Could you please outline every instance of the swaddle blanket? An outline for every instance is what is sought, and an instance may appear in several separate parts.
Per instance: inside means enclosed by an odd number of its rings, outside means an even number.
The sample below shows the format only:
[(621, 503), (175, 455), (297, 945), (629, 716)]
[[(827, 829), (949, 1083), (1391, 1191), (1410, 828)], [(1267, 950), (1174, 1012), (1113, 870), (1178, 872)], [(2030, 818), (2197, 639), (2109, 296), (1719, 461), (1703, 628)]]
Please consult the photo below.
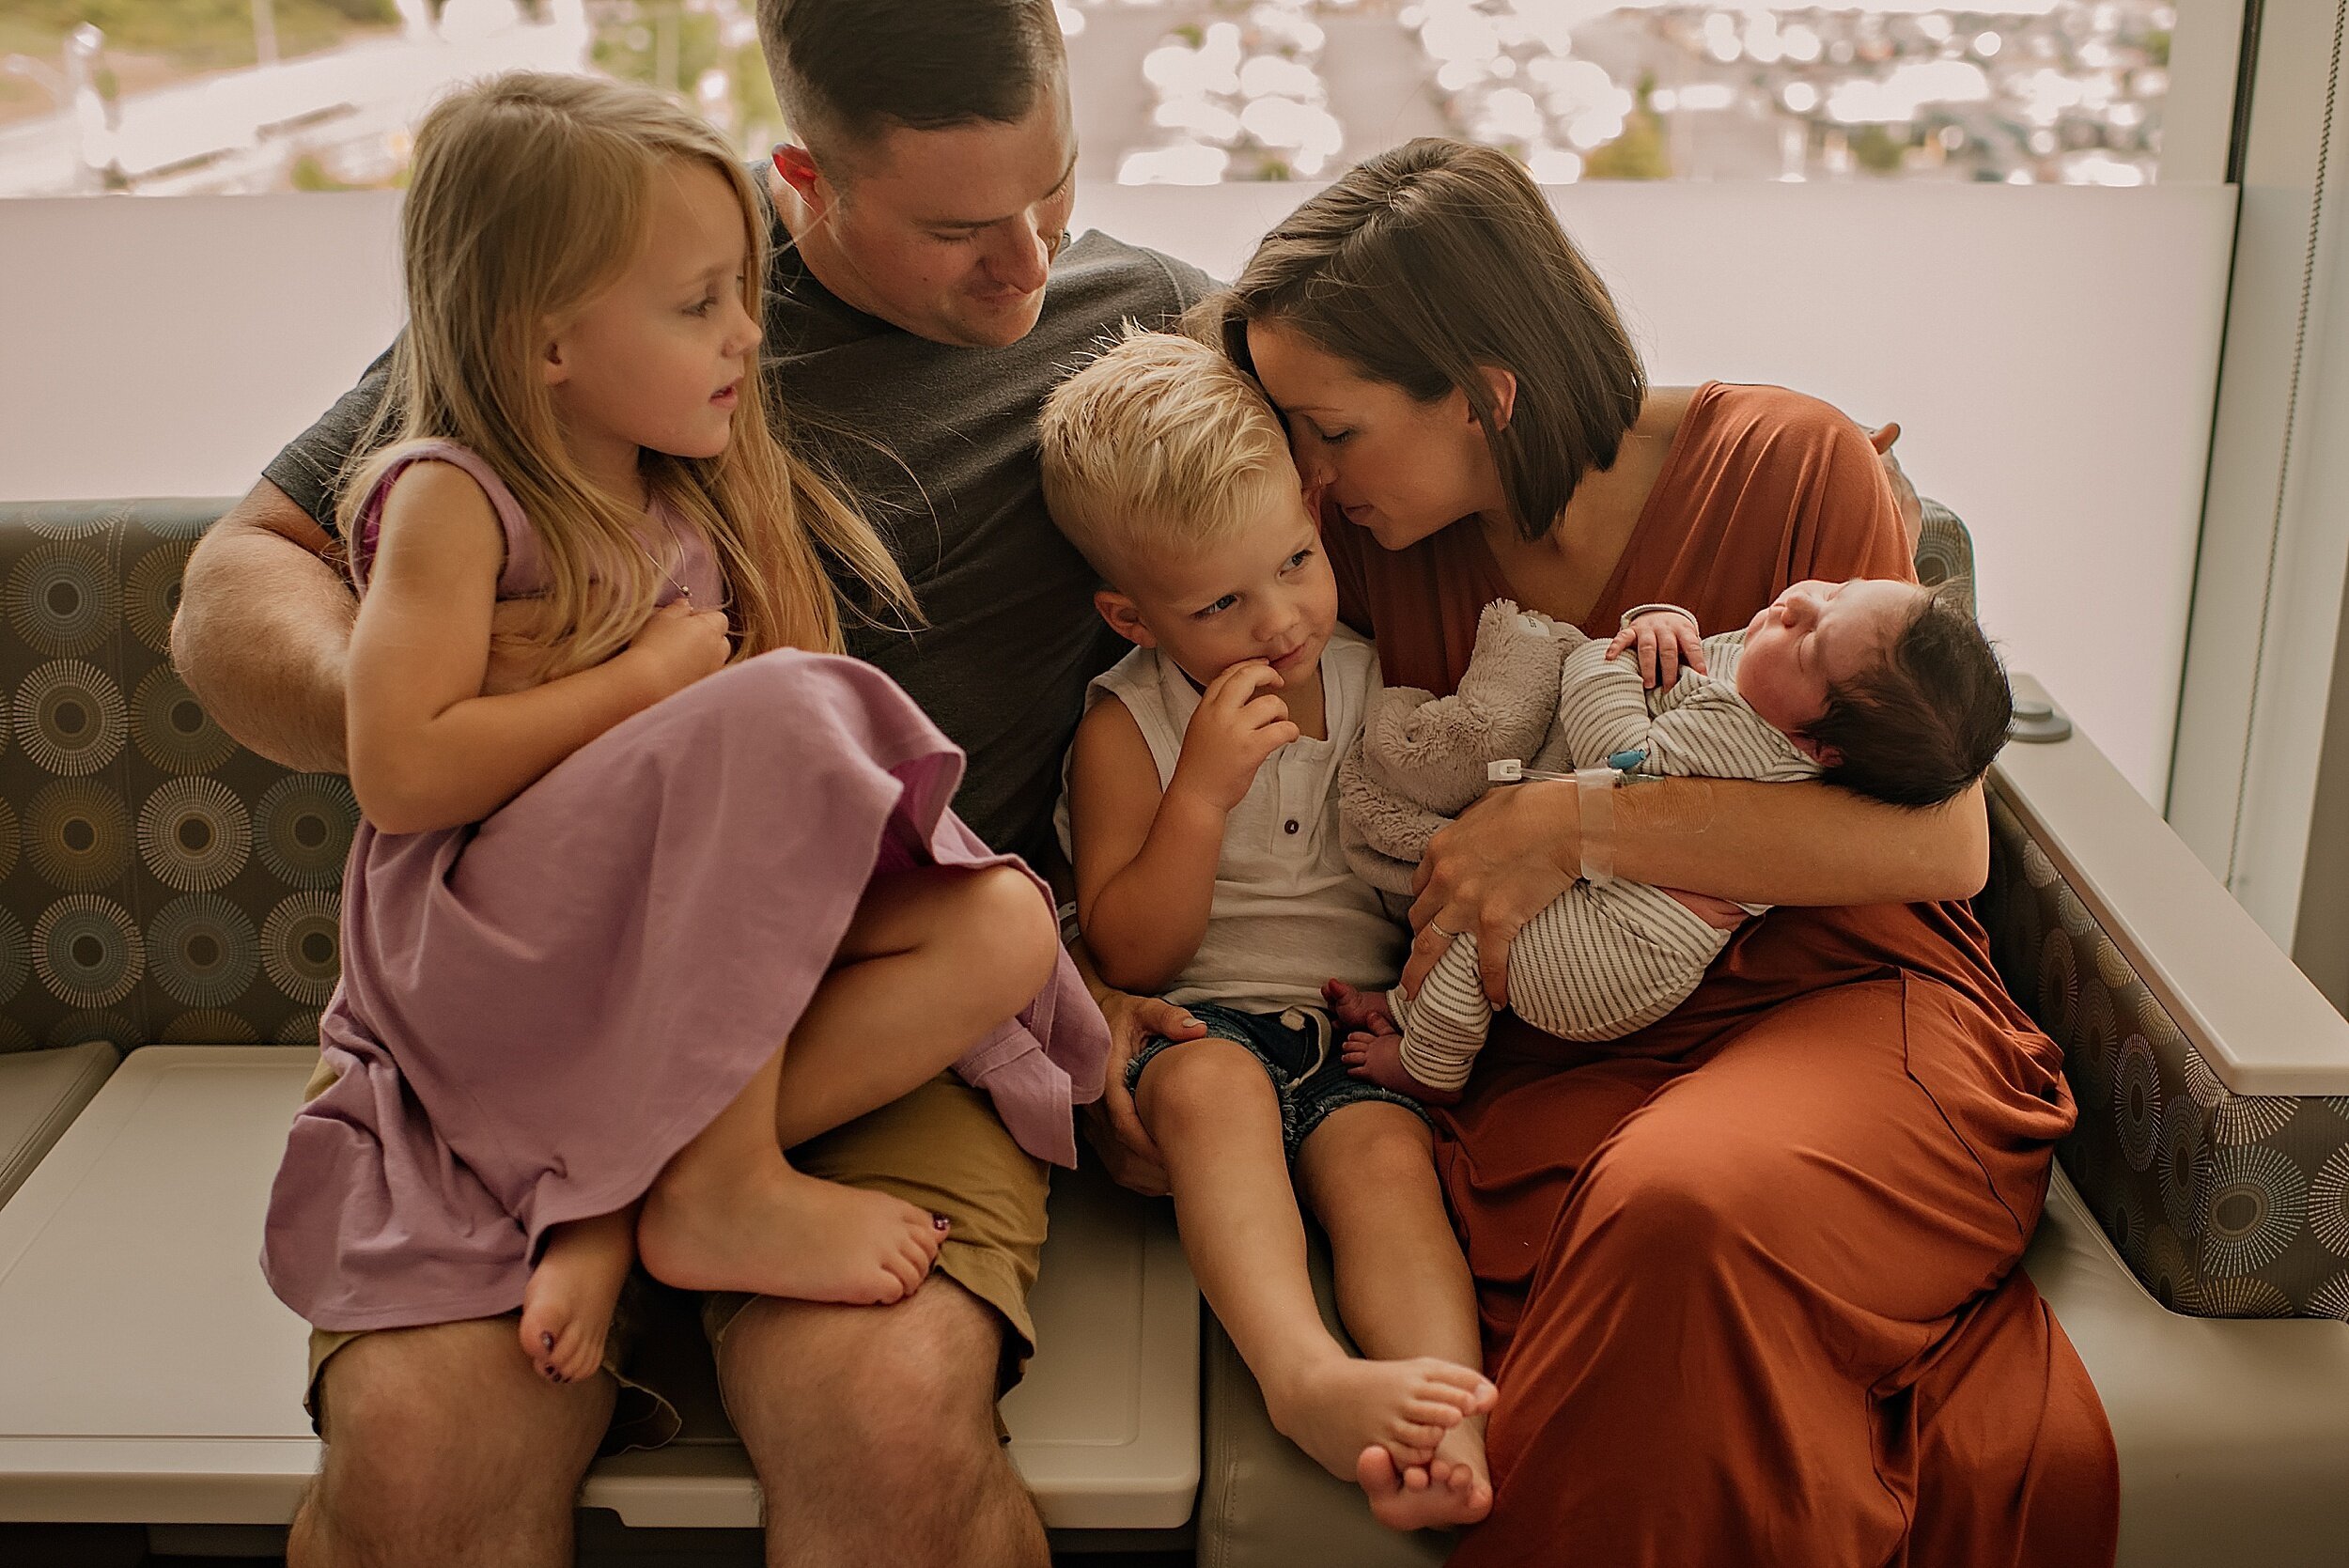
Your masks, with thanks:
[[(361, 824), (346, 877), (343, 980), (321, 1022), (323, 1055), (341, 1076), (298, 1113), (272, 1195), (262, 1265), (273, 1289), (297, 1313), (324, 1329), (379, 1328), (488, 1316), (519, 1307), (537, 1242), (549, 1225), (615, 1210), (643, 1194), (668, 1159), (728, 1104), (797, 1024), (875, 872), (924, 863), (976, 867), (1016, 862), (989, 852), (947, 808), (961, 773), (961, 753), (884, 675), (850, 659), (780, 650), (721, 671), (606, 732), (479, 825), (396, 837)], [(1097, 1096), (1108, 1043), (1105, 1026), (1064, 955), (1052, 982), (1027, 1009), (957, 1063), (962, 1077), (990, 1094), (1015, 1138), (1038, 1157), (1074, 1165), (1073, 1103)]]
[[(1454, 697), (1390, 686), (1372, 706), (1359, 748), (1340, 771), (1344, 839), (1356, 872), (1384, 891), (1405, 896), (1428, 840), (1484, 791), (1488, 762), (1512, 757), (1555, 772), (1600, 763), (1621, 752), (1644, 751), (1648, 773), (1784, 781), (1814, 777), (1819, 769), (1737, 695), (1734, 672), (1743, 645), (1742, 631), (1705, 639), (1708, 675), (1686, 670), (1669, 690), (1646, 691), (1631, 656), (1606, 660), (1606, 643), (1499, 599), (1483, 612), (1470, 664)], [(1579, 882), (1525, 925), (1509, 949), (1508, 996), (1517, 1014), (1547, 1032), (1584, 1041), (1618, 1038), (1658, 1019), (1686, 999), (1729, 938), (1662, 891), (1631, 881)], [(1404, 1032), (1403, 1062), (1430, 1089), (1455, 1090), (1463, 1084), (1491, 1023), (1472, 932), (1453, 939), (1414, 999), (1392, 990), (1389, 1003)]]

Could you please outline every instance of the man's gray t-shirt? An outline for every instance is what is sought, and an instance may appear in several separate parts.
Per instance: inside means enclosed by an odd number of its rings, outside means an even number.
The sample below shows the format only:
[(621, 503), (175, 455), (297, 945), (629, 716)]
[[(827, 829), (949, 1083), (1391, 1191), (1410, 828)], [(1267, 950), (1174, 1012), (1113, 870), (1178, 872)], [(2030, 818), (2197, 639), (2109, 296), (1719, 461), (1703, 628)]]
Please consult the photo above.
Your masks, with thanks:
[[(1034, 857), (1048, 851), (1061, 765), (1089, 682), (1126, 648), (1093, 610), (1097, 575), (1051, 524), (1041, 494), (1034, 426), (1044, 395), (1126, 320), (1164, 326), (1213, 287), (1205, 273), (1181, 262), (1089, 232), (1056, 257), (1038, 326), (1017, 344), (998, 349), (941, 346), (849, 307), (814, 279), (778, 222), (765, 311), (770, 385), (797, 442), (826, 464), (893, 546), (928, 622), (913, 634), (850, 626), (849, 649), (892, 675), (970, 757), (956, 808), (989, 846)], [(383, 393), (386, 370), (382, 361), (263, 472), (330, 533), (345, 460)]]

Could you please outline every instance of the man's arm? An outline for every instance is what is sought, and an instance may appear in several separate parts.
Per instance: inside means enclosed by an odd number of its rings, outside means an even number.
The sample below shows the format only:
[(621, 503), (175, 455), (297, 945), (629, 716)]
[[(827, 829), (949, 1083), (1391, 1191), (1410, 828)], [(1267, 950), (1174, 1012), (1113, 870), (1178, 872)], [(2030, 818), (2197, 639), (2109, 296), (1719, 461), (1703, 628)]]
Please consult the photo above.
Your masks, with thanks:
[(297, 770), (341, 773), (346, 769), (343, 680), (357, 599), (338, 570), (323, 557), (332, 540), (316, 520), (266, 477), (203, 536), (188, 562), (172, 629), (173, 663), (208, 712), (237, 740), (266, 757)]

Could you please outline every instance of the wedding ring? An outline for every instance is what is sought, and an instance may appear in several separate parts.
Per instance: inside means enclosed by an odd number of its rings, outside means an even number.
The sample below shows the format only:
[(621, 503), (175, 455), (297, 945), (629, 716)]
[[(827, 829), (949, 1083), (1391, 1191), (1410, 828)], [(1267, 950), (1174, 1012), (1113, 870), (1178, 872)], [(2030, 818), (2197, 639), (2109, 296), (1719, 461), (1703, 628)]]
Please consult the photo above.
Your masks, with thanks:
[(1455, 940), (1466, 933), (1448, 930), (1431, 920), (1428, 928), (1445, 939)]

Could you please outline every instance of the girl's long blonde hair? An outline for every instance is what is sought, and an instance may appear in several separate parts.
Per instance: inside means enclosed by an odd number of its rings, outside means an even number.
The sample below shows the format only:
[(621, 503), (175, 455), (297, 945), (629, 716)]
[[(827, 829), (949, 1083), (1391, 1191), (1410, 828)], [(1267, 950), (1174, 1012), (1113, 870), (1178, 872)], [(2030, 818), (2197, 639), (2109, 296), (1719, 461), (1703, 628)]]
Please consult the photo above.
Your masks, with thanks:
[[(707, 123), (648, 89), (592, 78), (516, 71), (470, 87), (439, 102), (422, 123), (402, 223), (409, 322), (394, 351), (390, 389), (342, 495), (343, 537), (355, 540), (360, 509), (379, 474), (412, 442), (438, 437), (470, 447), (507, 484), (540, 540), (549, 577), (545, 675), (550, 678), (595, 665), (625, 647), (651, 613), (663, 579), (637, 535), (644, 514), (595, 483), (568, 451), (538, 361), (550, 327), (617, 280), (647, 241), (652, 182), (670, 159), (701, 163), (723, 178), (740, 204), (749, 246), (742, 303), (759, 320), (769, 229), (762, 203), (746, 171)], [(644, 454), (650, 490), (709, 540), (731, 593), (739, 660), (784, 645), (841, 652), (843, 625), (827, 566), (847, 569), (879, 607), (908, 622), (918, 618), (910, 586), (876, 532), (771, 427), (761, 374), (745, 375), (727, 449), (711, 459)]]

